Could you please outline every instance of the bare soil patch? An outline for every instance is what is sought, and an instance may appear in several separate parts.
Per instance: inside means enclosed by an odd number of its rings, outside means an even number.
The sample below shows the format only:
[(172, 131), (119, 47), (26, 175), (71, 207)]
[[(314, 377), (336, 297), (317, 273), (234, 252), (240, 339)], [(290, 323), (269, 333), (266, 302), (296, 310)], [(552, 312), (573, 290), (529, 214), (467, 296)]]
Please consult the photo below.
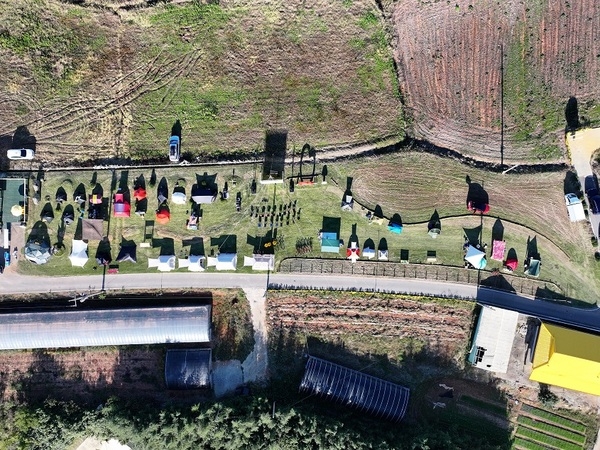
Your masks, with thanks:
[(529, 2), (461, 1), (446, 2), (411, 0), (390, 3), (387, 8), (394, 32), (394, 52), (398, 67), (401, 87), (411, 119), (414, 136), (477, 158), (492, 161), (500, 161), (501, 104), (501, 66), (504, 70), (505, 163), (541, 159), (562, 160), (564, 147), (560, 134), (565, 128), (564, 107), (569, 96), (575, 95), (585, 106), (585, 115), (591, 114), (598, 120), (596, 97), (600, 87), (597, 75), (600, 67), (596, 44), (600, 37), (600, 6), (593, 0), (572, 3), (545, 1), (534, 4)]
[(470, 334), (472, 303), (457, 301), (437, 301), (433, 299), (395, 295), (336, 292), (330, 294), (303, 292), (270, 291), (267, 301), (267, 318), (270, 330), (284, 329), (305, 335), (317, 336), (329, 341), (342, 341), (345, 348), (360, 354), (371, 354), (385, 355), (393, 360), (400, 361), (407, 355), (424, 351), (451, 360), (463, 351)]

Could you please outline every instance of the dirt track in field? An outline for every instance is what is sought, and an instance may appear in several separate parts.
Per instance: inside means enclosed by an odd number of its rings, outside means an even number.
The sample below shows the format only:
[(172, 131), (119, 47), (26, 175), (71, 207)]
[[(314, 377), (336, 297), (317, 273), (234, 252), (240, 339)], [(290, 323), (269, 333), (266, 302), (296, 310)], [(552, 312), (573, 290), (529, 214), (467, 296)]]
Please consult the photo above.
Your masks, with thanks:
[[(46, 9), (35, 19), (47, 27), (50, 37), (59, 30), (73, 30), (82, 46), (74, 55), (50, 57), (52, 80), (41, 82), (36, 59), (0, 48), (0, 55), (6, 63), (0, 70), (0, 148), (10, 146), (10, 137), (20, 125), (26, 127), (36, 148), (36, 162), (49, 166), (62, 166), (80, 162), (102, 163), (165, 157), (164, 147), (174, 120), (181, 118), (187, 151), (193, 156), (216, 149), (228, 153), (251, 152), (264, 144), (264, 130), (271, 128), (289, 129), (289, 143), (353, 143), (390, 136), (401, 136), (400, 119), (402, 115), (400, 100), (394, 93), (394, 74), (385, 70), (380, 80), (370, 80), (370, 53), (374, 52), (369, 30), (361, 28), (358, 23), (365, 14), (377, 11), (369, 1), (361, 0), (343, 8), (323, 0), (307, 6), (301, 1), (280, 1), (220, 2), (220, 7), (229, 17), (230, 22), (213, 36), (215, 51), (194, 40), (198, 31), (184, 27), (176, 30), (180, 42), (169, 41), (152, 24), (151, 16), (166, 11), (163, 4), (145, 8), (146, 2), (132, 1), (84, 2), (84, 7), (64, 4), (55, 0), (45, 0)], [(206, 91), (208, 98), (219, 90), (222, 80), (225, 87), (233, 87), (231, 98), (217, 100), (219, 118), (202, 124), (192, 111)], [(30, 0), (18, 0), (13, 4), (14, 12), (0, 18), (0, 24), (30, 8)], [(66, 87), (57, 80), (70, 69)], [(353, 38), (359, 42), (353, 47), (349, 41)], [(357, 75), (361, 70), (366, 80)]]
[[(473, 157), (498, 162), (500, 145), (501, 99), (500, 92), (501, 54), (500, 43), (504, 45), (505, 93), (505, 162), (531, 160), (537, 145), (561, 144), (561, 132), (564, 128), (564, 107), (569, 96), (575, 95), (581, 101), (592, 100), (600, 90), (598, 43), (600, 39), (600, 4), (593, 0), (573, 2), (530, 2), (460, 1), (446, 2), (410, 0), (394, 2), (385, 13), (390, 16), (394, 32), (394, 46), (401, 87), (412, 122), (414, 136)], [(516, 142), (513, 134), (523, 120), (531, 120), (533, 129), (527, 142)], [(550, 114), (557, 117), (545, 130), (536, 129)], [(513, 56), (521, 61), (515, 66), (510, 62)]]

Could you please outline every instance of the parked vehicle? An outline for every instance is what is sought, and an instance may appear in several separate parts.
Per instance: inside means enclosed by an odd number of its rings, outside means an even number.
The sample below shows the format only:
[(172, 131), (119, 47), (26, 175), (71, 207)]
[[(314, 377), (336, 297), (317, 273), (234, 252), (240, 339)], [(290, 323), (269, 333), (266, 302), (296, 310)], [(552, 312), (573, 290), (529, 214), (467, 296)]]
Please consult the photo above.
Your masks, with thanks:
[(169, 144), (169, 158), (171, 162), (179, 162), (180, 156), (180, 138), (174, 135), (170, 137)]
[(588, 196), (588, 203), (592, 214), (599, 214), (600, 212), (600, 195), (599, 195), (597, 190), (595, 190), (596, 194), (592, 196)]
[(34, 157), (34, 150), (30, 149), (26, 149), (22, 148), (24, 149), (11, 149), (7, 150), (7, 155), (8, 159), (15, 160), (32, 160)]

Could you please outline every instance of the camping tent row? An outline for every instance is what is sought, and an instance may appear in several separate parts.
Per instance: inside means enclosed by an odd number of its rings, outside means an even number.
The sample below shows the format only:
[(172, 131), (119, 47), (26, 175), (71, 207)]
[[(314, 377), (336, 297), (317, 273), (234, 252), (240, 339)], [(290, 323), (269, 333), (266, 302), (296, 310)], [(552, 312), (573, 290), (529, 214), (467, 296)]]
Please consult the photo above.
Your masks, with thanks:
[[(208, 257), (196, 255), (191, 255), (187, 258), (176, 258), (175, 255), (162, 255), (157, 258), (148, 258), (148, 268), (157, 268), (157, 270), (165, 272), (174, 270), (177, 261), (179, 269), (186, 268), (190, 271), (197, 272), (205, 271), (204, 264), (205, 259), (207, 267), (213, 267), (218, 271), (235, 271), (237, 268), (237, 253), (221, 253), (214, 257)], [(274, 270), (274, 255), (254, 255), (251, 257), (244, 257), (244, 266), (250, 266), (254, 270)]]
[[(72, 250), (69, 258), (73, 267), (84, 267), (89, 258), (88, 251), (88, 243), (83, 240), (72, 240)], [(120, 263), (125, 262), (130, 262), (137, 263), (136, 254), (136, 248), (135, 244), (129, 244), (127, 245), (122, 245), (118, 255), (116, 261)]]
[(306, 393), (313, 394), (365, 412), (371, 415), (395, 422), (401, 421), (407, 410), (410, 393), (408, 388), (356, 371), (313, 356), (309, 356), (305, 369), (304, 375), (300, 385), (300, 391)]

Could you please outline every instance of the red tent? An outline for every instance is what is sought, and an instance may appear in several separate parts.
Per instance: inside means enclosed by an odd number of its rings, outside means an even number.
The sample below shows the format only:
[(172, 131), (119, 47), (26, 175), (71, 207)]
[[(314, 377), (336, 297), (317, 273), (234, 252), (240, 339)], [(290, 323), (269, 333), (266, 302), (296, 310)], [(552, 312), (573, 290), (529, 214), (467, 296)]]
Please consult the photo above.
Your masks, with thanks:
[(145, 199), (146, 197), (146, 190), (140, 187), (139, 187), (134, 190), (134, 195), (135, 199), (139, 201)]
[(165, 224), (169, 222), (170, 220), (170, 213), (168, 209), (162, 208), (163, 209), (159, 209), (156, 213), (156, 221), (161, 224)]
[(114, 217), (129, 217), (131, 208), (129, 203), (124, 200), (123, 194), (115, 194), (114, 203), (114, 211), (113, 213)]
[(518, 262), (517, 259), (507, 259), (504, 265), (507, 269), (511, 271), (515, 271), (516, 270), (518, 266)]

